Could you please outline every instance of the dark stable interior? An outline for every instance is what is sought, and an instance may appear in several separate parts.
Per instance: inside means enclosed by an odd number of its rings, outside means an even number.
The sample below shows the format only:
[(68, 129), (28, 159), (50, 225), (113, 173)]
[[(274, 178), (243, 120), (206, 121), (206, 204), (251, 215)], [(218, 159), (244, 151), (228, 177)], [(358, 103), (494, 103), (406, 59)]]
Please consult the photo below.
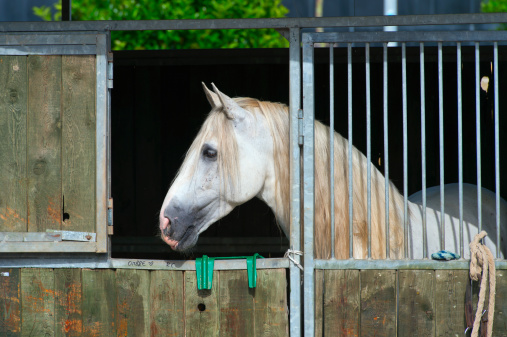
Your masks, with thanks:
[[(185, 254), (173, 252), (159, 237), (158, 216), (163, 200), (188, 149), (210, 109), (200, 83), (213, 84), (230, 97), (245, 96), (288, 104), (289, 97), (289, 49), (246, 49), (233, 50), (126, 51), (114, 53), (114, 88), (112, 92), (112, 192), (114, 200), (114, 234), (112, 238), (112, 257), (146, 259), (193, 259), (204, 254), (211, 256), (238, 256), (259, 253), (265, 257), (281, 257), (288, 248), (288, 240), (278, 227), (270, 209), (260, 200), (254, 199), (239, 207), (202, 233), (195, 249)], [(419, 48), (407, 46), (408, 184), (409, 195), (421, 190), (421, 137)], [(388, 73), (389, 103), (389, 164), (390, 178), (402, 192), (403, 188), (402, 98), (401, 52), (399, 48), (390, 48)], [(458, 182), (457, 128), (456, 47), (444, 47), (444, 77), (445, 183)], [(437, 47), (425, 47), (427, 187), (439, 185), (438, 97)], [(464, 182), (476, 183), (475, 104), (475, 72), (473, 47), (463, 47), (463, 148)], [(372, 162), (380, 171), (384, 171), (382, 48), (371, 47), (371, 144)], [(364, 47), (353, 48), (353, 144), (366, 154), (366, 104)], [(494, 191), (493, 92), (491, 87), (488, 92), (481, 90), (482, 186)], [(347, 138), (347, 48), (336, 48), (335, 53), (335, 130)], [(315, 102), (317, 119), (329, 125), (329, 52), (327, 48), (317, 48), (315, 52)], [(492, 48), (484, 47), (481, 51), (481, 76), (491, 77)], [(502, 178), (502, 197), (506, 199), (507, 179)], [(500, 78), (505, 77), (505, 61), (500, 59)], [(500, 147), (507, 142), (507, 134), (500, 132)], [(500, 130), (506, 130), (506, 119), (500, 116)], [(501, 156), (500, 167), (506, 167), (506, 156)], [(505, 92), (505, 84), (500, 83), (500, 92)], [(500, 96), (500, 108), (505, 100)]]

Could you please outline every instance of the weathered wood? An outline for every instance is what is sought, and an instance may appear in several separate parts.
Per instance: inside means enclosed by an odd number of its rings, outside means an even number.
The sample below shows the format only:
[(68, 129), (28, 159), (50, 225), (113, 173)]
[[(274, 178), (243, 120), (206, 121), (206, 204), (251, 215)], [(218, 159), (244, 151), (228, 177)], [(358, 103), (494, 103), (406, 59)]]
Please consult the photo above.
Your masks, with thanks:
[(82, 294), (83, 332), (83, 336), (95, 337), (108, 336), (116, 336), (116, 328), (115, 324), (116, 310), (116, 290), (115, 275), (113, 270), (105, 269), (100, 270), (82, 270), (82, 285), (83, 283)]
[(28, 145), (27, 168), (29, 181), (28, 186), (28, 231), (43, 232), (47, 229), (61, 229), (62, 215), (61, 184), (61, 144), (61, 56), (28, 56), (28, 128), (27, 141)]
[(0, 269), (0, 336), (11, 337), (20, 336), (21, 334), (20, 285), (20, 273), (19, 269)]
[(22, 330), (21, 336), (55, 336), (55, 303), (54, 280), (54, 273), (53, 269), (21, 269), (21, 276)]
[(435, 312), (436, 336), (449, 336), (460, 335), (464, 332), (466, 327), (465, 316), (465, 297), (466, 285), (468, 278), (468, 270), (436, 270), (435, 275)]
[(324, 278), (324, 298), (323, 307), (324, 313), (323, 326), (324, 336), (359, 336), (360, 300), (360, 275), (358, 270), (326, 270)]
[(315, 300), (314, 298), (315, 306), (314, 312), (315, 326), (315, 336), (323, 336), (323, 329), (324, 317), (323, 319), (324, 311), (323, 307), (324, 305), (324, 275), (326, 271), (322, 270), (316, 269), (314, 274), (315, 294)]
[(117, 269), (116, 274), (117, 298), (117, 312), (116, 327), (118, 336), (149, 336), (150, 332), (150, 312), (152, 309), (150, 306), (150, 275), (148, 270), (122, 269)]
[(94, 55), (78, 56), (62, 56), (63, 109), (62, 120), (62, 170), (63, 220), (62, 228), (68, 230), (90, 232), (95, 232), (95, 170), (96, 166), (95, 157), (95, 129), (96, 123), (95, 100), (95, 84), (96, 80), (95, 59)]
[(434, 336), (435, 332), (435, 272), (423, 270), (399, 270), (399, 303), (398, 336)]
[(83, 332), (82, 301), (82, 290), (81, 269), (54, 269), (55, 281), (55, 311), (56, 315), (55, 320), (55, 336), (81, 336)]
[(361, 281), (361, 315), (360, 319), (361, 325), (361, 336), (392, 336), (396, 335), (396, 306), (397, 302), (396, 293), (396, 271), (390, 270), (363, 270), (360, 277)]
[(185, 311), (184, 315), (185, 323), (185, 331), (187, 336), (220, 336), (219, 323), (220, 318), (219, 297), (219, 280), (222, 272), (214, 272), (212, 289), (208, 290), (198, 290), (197, 286), (196, 271), (188, 271), (184, 273), (185, 283), (184, 287), (185, 291)]
[(265, 270), (257, 270), (257, 286), (255, 290), (254, 303), (254, 336), (289, 336), (287, 304), (287, 292), (286, 269), (279, 269)]
[[(159, 270), (151, 272), (150, 281), (150, 332), (152, 337), (173, 336), (185, 336), (184, 301), (184, 272), (180, 271), (165, 271)], [(193, 317), (198, 315), (194, 312)], [(197, 334), (190, 334), (193, 336), (197, 336)]]
[(495, 307), (495, 315), (493, 325), (493, 336), (507, 337), (507, 274), (507, 270), (496, 270), (496, 284)]
[(26, 198), (27, 194), (26, 173), (26, 152), (27, 80), (26, 57), (20, 56), (0, 56), (0, 173), (0, 220), (0, 231), (11, 232), (27, 232), (27, 205)]
[(255, 291), (249, 288), (247, 274), (246, 270), (234, 270), (230, 271), (220, 271), (219, 287), (220, 327), (220, 336), (254, 336), (253, 331), (254, 326), (253, 313), (253, 298)]

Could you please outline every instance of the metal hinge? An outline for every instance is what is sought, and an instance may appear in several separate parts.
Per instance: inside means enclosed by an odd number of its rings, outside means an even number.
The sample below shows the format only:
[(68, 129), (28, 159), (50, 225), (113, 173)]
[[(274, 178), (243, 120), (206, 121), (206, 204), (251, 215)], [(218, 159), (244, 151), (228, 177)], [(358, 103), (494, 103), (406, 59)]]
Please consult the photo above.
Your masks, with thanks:
[(303, 119), (304, 113), (302, 109), (299, 109), (298, 112), (298, 142), (299, 146), (303, 146), (304, 142), (304, 136)]
[(108, 235), (113, 235), (113, 198), (109, 198), (108, 200), (107, 209), (107, 216), (108, 228), (107, 226), (108, 231)]

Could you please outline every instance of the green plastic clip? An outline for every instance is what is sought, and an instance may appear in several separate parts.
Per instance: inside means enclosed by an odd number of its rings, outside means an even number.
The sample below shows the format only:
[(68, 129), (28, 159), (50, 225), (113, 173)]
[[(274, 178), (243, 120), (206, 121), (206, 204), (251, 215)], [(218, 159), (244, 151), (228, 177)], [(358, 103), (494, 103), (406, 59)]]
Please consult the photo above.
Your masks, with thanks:
[(256, 258), (264, 258), (257, 253), (252, 256), (226, 257), (209, 257), (205, 255), (201, 258), (197, 258), (195, 263), (196, 267), (197, 281), (197, 285), (199, 290), (212, 288), (213, 277), (214, 261), (217, 260), (242, 259), (246, 259), (247, 266), (248, 282), (249, 288), (255, 288), (256, 286), (257, 275), (256, 268)]

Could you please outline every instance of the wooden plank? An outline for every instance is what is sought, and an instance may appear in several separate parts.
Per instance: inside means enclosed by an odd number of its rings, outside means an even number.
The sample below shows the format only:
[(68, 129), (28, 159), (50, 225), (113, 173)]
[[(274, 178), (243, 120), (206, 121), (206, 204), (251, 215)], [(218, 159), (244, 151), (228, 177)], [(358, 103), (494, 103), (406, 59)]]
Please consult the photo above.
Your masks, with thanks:
[(82, 270), (82, 303), (83, 325), (83, 336), (95, 337), (108, 336), (116, 336), (115, 320), (116, 314), (116, 288), (114, 271), (109, 269), (103, 269), (99, 270)]
[(89, 232), (95, 232), (95, 173), (96, 169), (95, 152), (95, 132), (96, 128), (95, 91), (96, 74), (95, 67), (95, 56), (91, 55), (84, 56), (62, 56), (63, 109), (62, 120), (62, 173), (63, 221), (62, 228), (67, 230)]
[(54, 286), (55, 282), (53, 269), (44, 268), (36, 269), (25, 268), (21, 270), (22, 326), (22, 336), (55, 336), (55, 297)]
[(360, 275), (358, 270), (326, 270), (324, 280), (324, 336), (359, 336), (360, 298)]
[(288, 336), (289, 332), (287, 304), (287, 277), (285, 269), (265, 269), (257, 271), (257, 286), (254, 292), (254, 336)]
[(436, 270), (435, 275), (435, 306), (436, 336), (451, 336), (457, 334), (463, 333), (466, 327), (465, 316), (465, 294), (468, 277), (468, 270)]
[(315, 300), (314, 298), (315, 306), (315, 312), (314, 316), (315, 320), (315, 336), (323, 336), (323, 325), (324, 321), (323, 318), (324, 312), (323, 308), (324, 304), (324, 276), (325, 270), (316, 269), (315, 272), (314, 283), (315, 281)]
[(220, 336), (245, 336), (254, 336), (253, 301), (254, 290), (248, 287), (247, 270), (232, 270), (230, 271), (220, 271), (219, 288), (220, 328)]
[(495, 307), (495, 314), (493, 326), (493, 336), (507, 337), (507, 277), (507, 270), (496, 270), (496, 284)]
[(396, 271), (392, 270), (362, 270), (360, 275), (361, 283), (361, 313), (360, 317), (361, 327), (361, 336), (392, 336), (396, 335), (396, 307), (397, 303), (396, 288)]
[(21, 321), (20, 298), (20, 273), (19, 269), (0, 269), (0, 336), (10, 337), (21, 336)]
[(435, 276), (435, 271), (417, 270), (399, 270), (399, 293), (398, 336), (435, 336), (435, 300), (434, 296)]
[[(151, 316), (150, 321), (150, 332), (152, 337), (173, 336), (185, 336), (184, 305), (184, 272), (180, 271), (170, 271), (158, 270), (151, 272), (150, 281), (150, 312)], [(200, 316), (195, 311), (192, 317)], [(190, 334), (193, 336), (197, 336), (197, 334)]]
[(81, 269), (55, 269), (55, 311), (56, 315), (55, 320), (55, 336), (80, 336), (83, 332), (82, 303), (82, 290)]
[(117, 269), (116, 274), (117, 298), (117, 310), (116, 327), (118, 336), (150, 336), (150, 312), (152, 309), (150, 306), (150, 272), (147, 270), (125, 269)]
[(11, 232), (27, 232), (27, 211), (26, 156), (27, 98), (27, 80), (26, 57), (20, 56), (0, 56), (0, 172), (3, 172), (0, 176), (0, 231)]
[(61, 229), (62, 213), (61, 184), (61, 56), (28, 56), (28, 132), (27, 136), (28, 150), (27, 160), (28, 174), (28, 231), (43, 232), (47, 229)]
[(219, 323), (220, 318), (219, 303), (219, 280), (221, 273), (215, 272), (213, 279), (212, 290), (198, 290), (197, 286), (196, 271), (188, 271), (184, 273), (185, 283), (185, 330), (186, 336), (220, 336)]

